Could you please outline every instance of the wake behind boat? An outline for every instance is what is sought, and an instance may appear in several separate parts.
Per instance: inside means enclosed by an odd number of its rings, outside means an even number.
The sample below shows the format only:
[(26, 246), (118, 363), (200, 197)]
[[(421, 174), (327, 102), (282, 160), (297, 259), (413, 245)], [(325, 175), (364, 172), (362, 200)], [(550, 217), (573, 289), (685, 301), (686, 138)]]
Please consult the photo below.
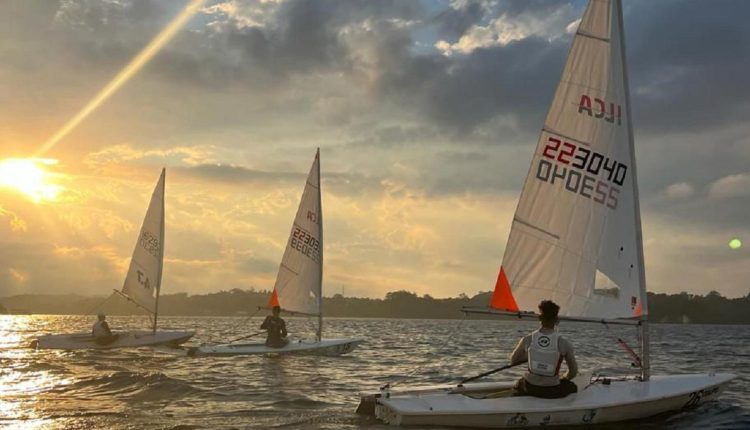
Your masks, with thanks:
[(39, 349), (103, 349), (165, 345), (177, 346), (191, 338), (195, 332), (189, 331), (157, 331), (159, 297), (161, 288), (163, 261), (165, 220), (164, 211), (165, 169), (163, 169), (153, 193), (138, 238), (122, 290), (114, 292), (153, 315), (153, 326), (151, 331), (139, 331), (117, 332), (104, 344), (97, 342), (92, 333), (80, 333), (49, 335), (41, 336), (32, 342), (31, 347)]
[(322, 339), (323, 321), (322, 302), (323, 237), (322, 224), (322, 210), (320, 184), (319, 149), (309, 173), (284, 254), (279, 269), (268, 307), (278, 306), (286, 312), (315, 318), (317, 322), (315, 339), (290, 341), (283, 346), (271, 347), (263, 343), (205, 345), (188, 349), (188, 356), (216, 356), (300, 353), (318, 355), (340, 355), (353, 351), (362, 339)]
[(620, 0), (591, 0), (578, 26), (558, 88), (544, 124), (516, 210), (494, 293), (487, 308), (465, 308), (465, 312), (538, 319), (539, 315), (532, 311), (541, 300), (552, 300), (562, 305), (562, 320), (631, 325), (639, 329), (640, 356), (618, 339), (641, 374), (628, 377), (609, 377), (605, 375), (578, 381), (578, 392), (556, 400), (514, 395), (514, 383), (470, 384), (398, 390), (385, 386), (379, 392), (362, 394), (358, 411), (394, 425), (451, 426), (502, 428), (596, 424), (633, 420), (686, 409), (717, 398), (735, 374), (650, 375), (648, 324), (648, 308), (634, 148), (627, 81), (621, 5)]

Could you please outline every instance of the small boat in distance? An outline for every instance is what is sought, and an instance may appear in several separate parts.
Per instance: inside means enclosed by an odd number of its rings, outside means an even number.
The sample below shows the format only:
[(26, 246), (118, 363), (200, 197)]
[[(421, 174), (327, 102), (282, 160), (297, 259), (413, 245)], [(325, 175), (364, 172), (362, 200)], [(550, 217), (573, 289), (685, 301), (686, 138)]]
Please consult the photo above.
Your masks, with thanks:
[(648, 311), (635, 159), (626, 70), (621, 0), (591, 0), (577, 28), (562, 76), (544, 124), (516, 210), (494, 293), (488, 307), (464, 308), (465, 312), (534, 319), (540, 316), (533, 311), (542, 300), (553, 300), (561, 305), (561, 320), (630, 325), (638, 329), (641, 341), (640, 355), (619, 340), (639, 374), (626, 376), (601, 374), (578, 382), (578, 392), (559, 399), (513, 396), (515, 381), (479, 383), (465, 383), (512, 366), (505, 366), (453, 385), (395, 390), (386, 385), (378, 392), (362, 394), (358, 411), (392, 425), (443, 426), (497, 428), (572, 426), (630, 421), (690, 408), (717, 398), (736, 375), (715, 373), (651, 376), (649, 360)]
[(157, 331), (159, 297), (161, 288), (164, 246), (165, 217), (164, 215), (165, 169), (163, 169), (153, 193), (141, 228), (122, 290), (112, 293), (120, 295), (152, 315), (153, 325), (151, 331), (140, 331), (114, 332), (117, 336), (115, 340), (105, 345), (101, 345), (96, 342), (91, 332), (48, 335), (41, 336), (32, 342), (31, 347), (39, 349), (105, 349), (164, 345), (177, 346), (185, 342), (196, 333), (191, 331)]
[(273, 291), (269, 301), (269, 308), (278, 304), (285, 313), (315, 318), (317, 322), (315, 339), (290, 339), (287, 345), (279, 348), (270, 347), (262, 342), (237, 344), (233, 343), (195, 347), (188, 350), (189, 356), (222, 356), (295, 353), (300, 354), (335, 356), (348, 353), (355, 349), (362, 340), (341, 338), (333, 339), (322, 339), (323, 324), (322, 301), (323, 241), (319, 151), (318, 150), (308, 176), (299, 206), (279, 269)]

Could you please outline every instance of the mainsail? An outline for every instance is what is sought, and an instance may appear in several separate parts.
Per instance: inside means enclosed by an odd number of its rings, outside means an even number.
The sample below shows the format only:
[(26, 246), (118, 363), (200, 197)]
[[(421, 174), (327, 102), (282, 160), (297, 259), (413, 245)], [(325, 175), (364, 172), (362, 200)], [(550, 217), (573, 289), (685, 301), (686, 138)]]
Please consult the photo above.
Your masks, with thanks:
[(575, 34), (565, 67), (543, 127), (516, 211), (491, 306), (496, 309), (510, 311), (535, 311), (540, 300), (549, 299), (561, 304), (561, 316), (604, 318), (630, 318), (646, 315), (642, 249), (630, 112), (625, 71), (621, 9), (609, 0), (591, 0)]
[(321, 315), (323, 250), (322, 239), (322, 220), (320, 182), (319, 149), (318, 150), (307, 179), (298, 210), (295, 217), (285, 252), (283, 256), (269, 305), (277, 304), (285, 310), (316, 316)]
[(154, 314), (158, 311), (157, 307), (162, 275), (164, 236), (164, 203), (165, 169), (163, 169), (157, 184), (153, 192), (138, 238), (122, 290), (123, 294), (140, 306)]

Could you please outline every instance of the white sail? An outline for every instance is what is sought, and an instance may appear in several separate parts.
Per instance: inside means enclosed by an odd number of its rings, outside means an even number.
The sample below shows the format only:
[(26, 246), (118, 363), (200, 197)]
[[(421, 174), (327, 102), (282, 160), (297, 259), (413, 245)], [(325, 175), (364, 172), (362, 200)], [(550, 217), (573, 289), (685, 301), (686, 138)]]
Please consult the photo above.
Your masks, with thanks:
[(594, 0), (589, 3), (573, 41), (563, 73), (539, 139), (513, 221), (498, 282), (491, 306), (504, 310), (536, 311), (540, 300), (549, 299), (561, 305), (561, 315), (603, 318), (624, 318), (647, 314), (642, 301), (641, 284), (642, 254), (633, 150), (623, 58), (620, 9), (608, 0)]
[(321, 289), (323, 256), (322, 231), (322, 219), (320, 185), (319, 151), (318, 151), (308, 176), (298, 210), (293, 223), (290, 236), (280, 266), (274, 288), (271, 304), (277, 299), (279, 306), (283, 309), (313, 315), (320, 315), (322, 295)]
[(142, 225), (123, 287), (121, 292), (142, 307), (153, 313), (157, 313), (157, 302), (161, 283), (163, 259), (164, 233), (164, 202), (165, 170), (163, 169), (157, 184), (153, 192), (147, 212)]

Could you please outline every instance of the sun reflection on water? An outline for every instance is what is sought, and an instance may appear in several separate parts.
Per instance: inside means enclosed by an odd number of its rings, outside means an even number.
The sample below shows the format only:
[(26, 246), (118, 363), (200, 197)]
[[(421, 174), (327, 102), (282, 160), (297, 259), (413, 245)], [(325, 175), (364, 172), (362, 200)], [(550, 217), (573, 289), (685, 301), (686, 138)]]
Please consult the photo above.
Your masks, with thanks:
[[(50, 419), (39, 417), (36, 405), (43, 400), (40, 395), (51, 390), (62, 388), (73, 383), (72, 379), (63, 375), (56, 374), (51, 367), (39, 358), (37, 351), (28, 348), (27, 332), (30, 336), (36, 327), (45, 325), (38, 316), (20, 316), (0, 315), (0, 426), (8, 426), (14, 429), (39, 429), (62, 428), (58, 423), (53, 423)], [(47, 359), (54, 357), (50, 354)]]

